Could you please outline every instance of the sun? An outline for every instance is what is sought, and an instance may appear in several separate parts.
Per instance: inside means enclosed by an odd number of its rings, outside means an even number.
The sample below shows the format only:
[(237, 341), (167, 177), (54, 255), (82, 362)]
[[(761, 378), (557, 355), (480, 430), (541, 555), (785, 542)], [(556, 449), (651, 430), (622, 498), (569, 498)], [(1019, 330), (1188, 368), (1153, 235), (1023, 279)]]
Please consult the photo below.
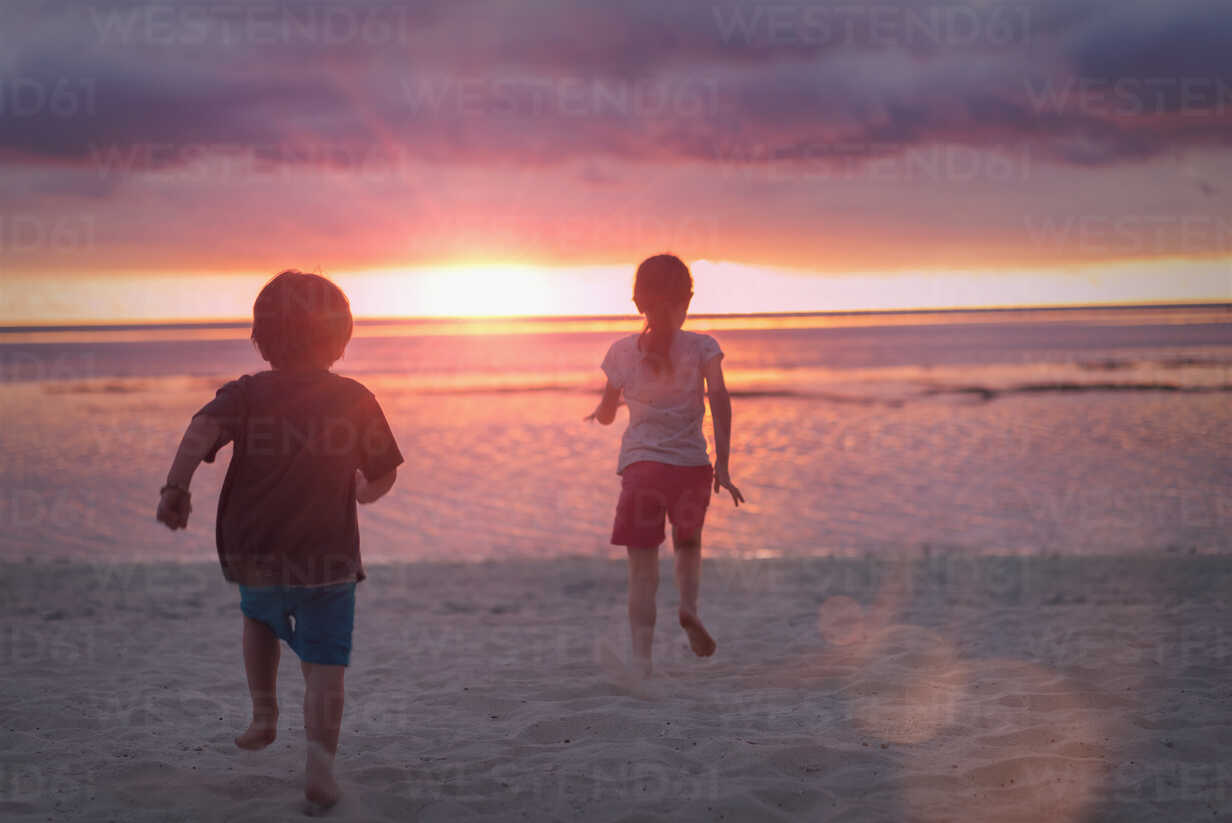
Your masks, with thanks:
[(424, 306), (430, 306), (432, 314), (460, 317), (493, 317), (517, 315), (541, 315), (553, 313), (556, 307), (556, 295), (545, 273), (533, 267), (503, 264), (484, 264), (451, 267), (423, 274), (419, 287)]
[(494, 263), (458, 264), (409, 269), (370, 270), (337, 276), (337, 281), (351, 297), (352, 309), (357, 315), (381, 317), (410, 316), (455, 317), (498, 317), (551, 315), (569, 311), (567, 278), (557, 272), (529, 265)]

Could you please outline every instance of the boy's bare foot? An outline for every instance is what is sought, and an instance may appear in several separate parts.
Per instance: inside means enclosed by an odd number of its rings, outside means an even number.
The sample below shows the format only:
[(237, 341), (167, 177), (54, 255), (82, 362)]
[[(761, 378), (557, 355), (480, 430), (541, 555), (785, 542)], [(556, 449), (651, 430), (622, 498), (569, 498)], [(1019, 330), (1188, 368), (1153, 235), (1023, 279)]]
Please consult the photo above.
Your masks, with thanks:
[(276, 740), (277, 722), (277, 715), (272, 718), (254, 719), (246, 731), (234, 739), (235, 743), (239, 748), (253, 751), (263, 749)]
[(680, 624), (687, 634), (692, 651), (699, 657), (709, 657), (715, 652), (717, 644), (705, 628), (700, 619), (696, 614), (681, 608), (679, 612), (679, 620)]
[(333, 774), (333, 758), (322, 745), (309, 741), (308, 746), (305, 776), (305, 796), (309, 802), (324, 808), (330, 808), (338, 802), (340, 792)]

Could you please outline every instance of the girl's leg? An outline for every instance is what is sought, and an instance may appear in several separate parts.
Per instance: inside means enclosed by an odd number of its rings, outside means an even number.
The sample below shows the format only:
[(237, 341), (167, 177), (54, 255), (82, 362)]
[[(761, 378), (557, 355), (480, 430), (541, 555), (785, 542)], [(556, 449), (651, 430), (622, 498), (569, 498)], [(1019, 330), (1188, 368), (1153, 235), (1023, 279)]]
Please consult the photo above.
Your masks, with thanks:
[(628, 547), (628, 607), (634, 662), (642, 675), (650, 675), (654, 627), (656, 619), (656, 597), (659, 580), (658, 561), (658, 546), (646, 548)]
[(305, 682), (304, 719), (307, 747), (305, 794), (309, 801), (325, 807), (333, 806), (338, 801), (339, 791), (332, 772), (340, 730), (344, 704), (344, 682), (345, 666), (308, 663), (301, 663)]
[(691, 648), (696, 655), (704, 657), (712, 655), (716, 648), (716, 643), (701, 622), (698, 603), (700, 583), (701, 555), (700, 532), (697, 537), (686, 540), (680, 540), (677, 531), (673, 527), (673, 539), (675, 550), (675, 577), (680, 596), (679, 618), (680, 624), (688, 636)]
[(276, 736), (278, 715), (276, 684), (280, 652), (279, 640), (273, 631), (263, 623), (244, 615), (243, 644), (243, 655), (252, 704), (252, 720), (248, 729), (234, 740), (236, 745), (243, 749), (254, 750), (261, 749), (273, 742)]

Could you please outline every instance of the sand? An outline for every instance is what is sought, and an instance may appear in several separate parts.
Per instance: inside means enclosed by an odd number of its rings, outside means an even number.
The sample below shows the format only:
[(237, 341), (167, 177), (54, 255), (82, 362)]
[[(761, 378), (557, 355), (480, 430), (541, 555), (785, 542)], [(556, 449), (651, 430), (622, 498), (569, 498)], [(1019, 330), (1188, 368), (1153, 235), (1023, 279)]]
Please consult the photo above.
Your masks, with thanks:
[[(337, 772), (344, 798), (327, 816), (337, 820), (576, 820), (1043, 821), (1232, 820), (1231, 556), (1163, 554), (1133, 557), (1002, 557), (922, 556), (894, 562), (864, 558), (706, 561), (702, 613), (720, 646), (713, 659), (695, 659), (674, 619), (675, 596), (665, 556), (654, 680), (637, 686), (625, 677), (624, 569), (618, 558), (374, 566), (360, 590), (354, 653)], [(303, 820), (299, 671), (293, 654), (283, 652), (279, 738), (264, 752), (241, 752), (231, 742), (247, 720), (237, 595), (210, 565), (7, 564), (0, 568), (5, 676), (0, 690), (0, 818), (11, 821)]]

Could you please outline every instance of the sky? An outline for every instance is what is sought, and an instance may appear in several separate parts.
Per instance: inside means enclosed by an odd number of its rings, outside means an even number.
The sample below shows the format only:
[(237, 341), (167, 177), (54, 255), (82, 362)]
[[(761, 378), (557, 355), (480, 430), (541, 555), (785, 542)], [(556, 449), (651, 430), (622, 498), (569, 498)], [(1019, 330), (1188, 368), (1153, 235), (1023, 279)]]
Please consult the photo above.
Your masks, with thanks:
[(284, 267), (324, 272), (347, 288), (357, 314), (628, 314), (631, 275), (640, 258), (670, 250), (692, 264), (697, 281), (695, 309), (722, 312), (1232, 300), (1232, 19), (1224, 0), (1024, 0), (1020, 2), (680, 2), (676, 0), (426, 0), (422, 2), (258, 0), (254, 3), (8, 0), (0, 16), (0, 323), (243, 317), (262, 282)]

